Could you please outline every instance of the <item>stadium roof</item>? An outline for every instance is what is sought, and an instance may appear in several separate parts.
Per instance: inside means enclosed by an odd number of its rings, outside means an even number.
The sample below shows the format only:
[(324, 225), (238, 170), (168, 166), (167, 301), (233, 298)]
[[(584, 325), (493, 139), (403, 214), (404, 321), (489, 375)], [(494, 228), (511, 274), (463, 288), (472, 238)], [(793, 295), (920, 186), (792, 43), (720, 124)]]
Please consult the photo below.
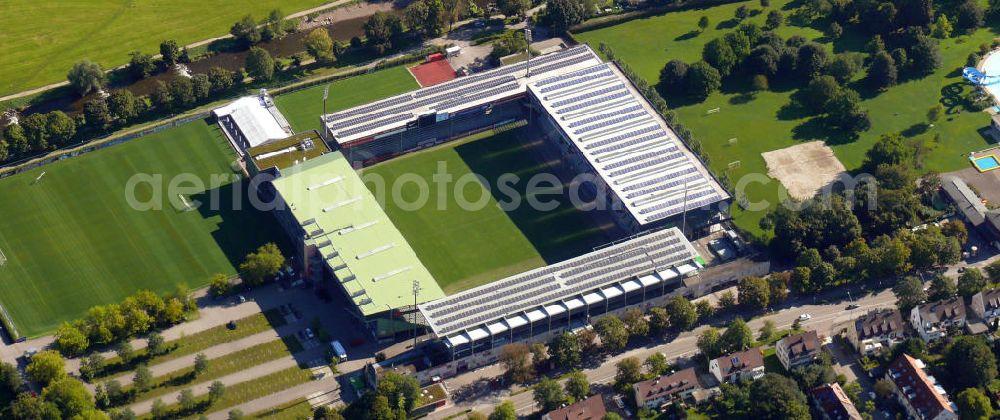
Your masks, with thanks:
[(247, 150), (247, 158), (260, 170), (275, 167), (280, 170), (297, 163), (318, 157), (330, 151), (330, 149), (315, 130), (311, 130), (280, 140), (271, 141)]
[(271, 182), (306, 233), (308, 244), (315, 245), (325, 262), (334, 273), (361, 312), (365, 316), (413, 305), (412, 280), (419, 281), (422, 289), (417, 298), (417, 303), (442, 298), (444, 294), (402, 235), (392, 223), (354, 170), (340, 152), (332, 152), (285, 170), (281, 177)]
[(682, 142), (657, 112), (613, 64), (604, 63), (579, 70), (533, 82), (527, 87), (543, 106), (551, 118), (621, 201), (640, 225), (651, 223), (683, 212), (685, 201), (689, 210), (712, 204), (729, 198), (728, 194), (708, 171), (702, 163)]
[(293, 134), (287, 121), (273, 105), (269, 96), (248, 96), (240, 98), (233, 102), (212, 111), (216, 118), (228, 116), (234, 121), (248, 141), (251, 148), (272, 140), (283, 139)]
[(415, 121), (419, 116), (433, 113), (442, 114), (469, 109), (526, 93), (525, 86), (528, 82), (592, 66), (602, 62), (587, 45), (583, 45), (537, 57), (531, 60), (531, 77), (525, 77), (527, 63), (523, 62), (505, 66), (481, 73), (459, 78), (443, 83), (395, 96), (387, 99), (324, 116), (323, 121), (338, 143), (343, 144), (375, 135), (389, 132), (405, 127), (408, 122)]
[(531, 319), (532, 313), (542, 311), (549, 314), (567, 309), (566, 302), (579, 300), (589, 302), (595, 302), (649, 285), (679, 277), (698, 269), (701, 263), (699, 254), (677, 228), (670, 228), (640, 236), (558, 263), (516, 275), (452, 295), (444, 298), (418, 306), (437, 337), (457, 337), (453, 341), (473, 330), (508, 328), (513, 325), (524, 325), (524, 319)]

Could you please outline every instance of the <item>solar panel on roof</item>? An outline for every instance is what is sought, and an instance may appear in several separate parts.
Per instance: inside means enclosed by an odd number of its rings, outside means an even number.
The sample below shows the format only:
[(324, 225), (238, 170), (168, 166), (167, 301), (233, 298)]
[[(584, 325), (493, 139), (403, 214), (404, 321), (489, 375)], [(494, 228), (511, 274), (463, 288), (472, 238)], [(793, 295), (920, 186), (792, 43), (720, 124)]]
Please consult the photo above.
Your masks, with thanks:
[(557, 101), (550, 104), (551, 107), (555, 108), (574, 103), (608, 93), (625, 89), (625, 85), (623, 83), (619, 83), (612, 86), (607, 87), (595, 90), (576, 96), (566, 99)]
[(561, 114), (582, 109), (616, 99), (628, 96), (631, 94), (627, 91), (614, 93), (604, 97), (592, 99), (581, 103), (565, 107), (557, 110), (556, 113)]
[(661, 143), (666, 143), (665, 137), (659, 133), (649, 135), (631, 139), (599, 149), (592, 150), (592, 155), (599, 157), (607, 153), (618, 151), (625, 148), (642, 145), (648, 143), (652, 144)]
[(634, 105), (607, 113), (592, 116), (571, 122), (566, 126), (573, 128), (590, 123), (619, 115), (626, 114), (630, 112), (641, 110), (643, 109), (641, 105), (636, 104)]
[(600, 128), (609, 127), (613, 125), (632, 120), (646, 115), (645, 111), (639, 113), (635, 113), (623, 115), (612, 119), (601, 121), (585, 127), (583, 127), (575, 131), (574, 134), (583, 134)]
[(613, 77), (613, 73), (610, 71), (606, 71), (598, 74), (589, 74), (582, 77), (571, 78), (562, 76), (557, 76), (561, 79), (573, 79), (561, 83), (540, 89), (540, 93), (542, 94), (559, 90), (564, 88), (599, 79)]
[(663, 156), (631, 166), (608, 173), (608, 176), (614, 177), (629, 173), (641, 169), (646, 168), (674, 160), (684, 157), (683, 152), (678, 152)]

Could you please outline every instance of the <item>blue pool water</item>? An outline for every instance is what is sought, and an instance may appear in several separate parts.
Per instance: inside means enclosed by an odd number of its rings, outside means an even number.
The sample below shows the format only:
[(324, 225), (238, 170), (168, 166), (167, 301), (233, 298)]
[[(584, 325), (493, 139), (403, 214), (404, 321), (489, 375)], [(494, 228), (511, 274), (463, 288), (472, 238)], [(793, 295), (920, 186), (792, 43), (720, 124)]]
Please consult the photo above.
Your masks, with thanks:
[(995, 156), (988, 156), (982, 157), (975, 159), (975, 164), (980, 171), (984, 171), (994, 169), (1000, 167), (1000, 163)]

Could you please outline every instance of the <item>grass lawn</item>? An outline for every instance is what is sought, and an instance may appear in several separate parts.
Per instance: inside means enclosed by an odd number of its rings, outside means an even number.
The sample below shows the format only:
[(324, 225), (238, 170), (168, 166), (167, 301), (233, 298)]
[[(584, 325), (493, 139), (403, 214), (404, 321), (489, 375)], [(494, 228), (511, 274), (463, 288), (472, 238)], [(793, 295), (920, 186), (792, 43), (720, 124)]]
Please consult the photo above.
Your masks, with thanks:
[[(312, 370), (293, 367), (264, 376), (256, 379), (227, 386), (223, 397), (209, 405), (207, 399), (207, 395), (197, 397), (199, 404), (194, 413), (176, 413), (180, 409), (179, 404), (169, 404), (168, 409), (171, 413), (171, 418), (199, 418), (201, 414), (219, 411), (224, 411), (228, 408), (294, 387), (312, 380)], [(139, 418), (146, 419), (152, 419), (151, 415), (147, 413)]]
[(776, 349), (773, 347), (769, 347), (763, 350), (763, 354), (765, 369), (768, 372), (782, 374), (786, 374), (786, 371), (780, 361), (776, 354)]
[[(536, 174), (551, 171), (555, 162), (539, 162), (532, 149), (540, 146), (538, 141), (528, 137), (522, 128), (498, 134), (487, 132), (393, 160), (365, 169), (362, 175), (377, 198), (382, 199), (374, 179), (380, 179), (390, 188), (401, 177), (431, 180), (441, 165), (452, 180), (443, 190), (431, 183), (427, 203), (416, 210), (406, 210), (392, 197), (397, 196), (404, 202), (416, 202), (421, 190), (414, 182), (401, 182), (397, 193), (383, 194), (387, 214), (404, 235), (419, 257), (446, 293), (452, 293), (587, 252), (608, 240), (591, 217), (569, 204), (568, 194), (537, 195), (540, 201), (553, 200), (559, 204), (551, 211), (534, 210), (525, 196), (520, 205), (507, 211), (499, 207), (498, 201), (511, 202), (506, 194), (498, 194), (497, 181), (505, 172), (517, 175), (520, 179), (510, 187), (523, 194), (530, 178)], [(459, 193), (464, 201), (478, 204), (464, 208), (459, 205)], [(490, 185), (486, 186), (468, 174), (479, 174)], [(600, 226), (607, 229), (611, 221)]]
[(309, 402), (304, 397), (291, 402), (259, 412), (249, 415), (249, 418), (257, 419), (280, 420), (295, 420), (311, 418), (314, 412)]
[[(93, 305), (117, 302), (138, 290), (172, 291), (179, 282), (194, 287), (204, 286), (214, 273), (232, 274), (246, 253), (269, 241), (282, 238), (270, 215), (251, 210), (243, 182), (232, 182), (234, 174), (230, 166), (235, 157), (216, 126), (204, 121), (196, 121), (136, 140), (46, 166), (0, 180), (0, 213), (5, 216), (0, 232), (0, 248), (9, 261), (0, 268), (0, 300), (23, 335), (34, 336), (53, 330), (61, 322), (76, 318)], [(198, 180), (205, 187), (189, 189), (193, 183), (181, 184), (190, 190), (190, 198), (207, 204), (196, 210), (180, 211), (170, 201), (180, 201), (168, 192), (171, 180)], [(154, 181), (136, 184), (134, 197), (141, 202), (162, 201), (161, 209), (137, 210), (126, 199), (129, 180), (137, 174), (149, 174)], [(37, 184), (33, 181), (44, 171), (45, 175)], [(218, 193), (218, 200), (212, 200), (211, 193)]]
[[(420, 88), (405, 66), (397, 66), (371, 73), (339, 80), (331, 83), (327, 105), (328, 112), (334, 112)], [(312, 129), (320, 129), (319, 117), (323, 110), (323, 91), (326, 85), (323, 84), (275, 97), (276, 104), (296, 132)]]
[[(193, 366), (179, 370), (154, 378), (152, 388), (147, 392), (138, 394), (136, 401), (147, 400), (190, 387), (195, 384), (209, 382), (227, 375), (281, 358), (302, 350), (301, 344), (293, 337), (283, 337), (277, 340), (260, 344), (217, 358), (208, 360), (208, 366), (200, 375), (194, 376)], [(126, 392), (133, 390), (131, 386), (125, 388)]]
[(98, 377), (116, 376), (123, 372), (133, 370), (140, 363), (154, 365), (199, 352), (206, 349), (220, 344), (237, 340), (274, 328), (285, 325), (284, 317), (280, 315), (277, 309), (272, 309), (263, 313), (253, 315), (234, 321), (238, 327), (231, 330), (224, 325), (220, 325), (182, 338), (165, 342), (164, 346), (169, 352), (150, 358), (145, 347), (136, 351), (135, 356), (129, 365), (122, 365), (120, 358), (116, 356), (108, 359), (104, 369)]
[(265, 18), (269, 11), (277, 8), (288, 14), (324, 4), (326, 0), (264, 0), (249, 2), (237, 2), (222, 0), (85, 0), (54, 0), (41, 2), (26, 0), (7, 0), (0, 7), (0, 55), (3, 59), (0, 69), (0, 96), (65, 80), (66, 74), (75, 62), (85, 59), (100, 63), (107, 69), (128, 63), (130, 51), (136, 50), (158, 55), (160, 41), (174, 39), (181, 45), (227, 34), (232, 24), (248, 13), (258, 20)]
[[(949, 105), (953, 99), (962, 97), (972, 89), (960, 77), (967, 55), (996, 35), (990, 29), (981, 29), (973, 34), (941, 41), (940, 45), (944, 66), (925, 78), (905, 81), (885, 92), (879, 93), (868, 90), (858, 81), (851, 86), (861, 93), (863, 105), (869, 112), (873, 127), (855, 140), (844, 139), (825, 131), (811, 118), (780, 111), (790, 102), (797, 86), (784, 86), (772, 80), (772, 91), (750, 94), (742, 81), (726, 80), (722, 90), (700, 103), (672, 103), (682, 123), (703, 143), (711, 159), (712, 169), (718, 174), (726, 173), (729, 162), (740, 161), (740, 167), (728, 173), (734, 184), (744, 175), (768, 173), (761, 153), (813, 140), (825, 140), (849, 171), (860, 167), (865, 153), (881, 134), (900, 132), (914, 141), (940, 136), (940, 142), (930, 142), (931, 150), (924, 160), (922, 170), (946, 172), (967, 167), (969, 151), (984, 149), (988, 142), (976, 131), (989, 125), (989, 117), (984, 114)], [(673, 57), (689, 62), (699, 61), (704, 43), (732, 30), (734, 10), (742, 4), (759, 10), (759, 2), (753, 1), (659, 15), (579, 34), (577, 38), (595, 46), (603, 41), (650, 83), (657, 83), (660, 69)], [(784, 37), (799, 35), (824, 44), (835, 52), (860, 51), (868, 38), (848, 33), (833, 43), (813, 27), (782, 26), (777, 32)], [(772, 180), (768, 183), (751, 183), (744, 190), (750, 202), (762, 200), (777, 203), (782, 187)], [(736, 207), (733, 211), (737, 224), (752, 233), (761, 234), (758, 223), (766, 211), (747, 212)], [(927, 110), (939, 102), (946, 106), (948, 114), (930, 130), (923, 126)], [(707, 16), (712, 23), (706, 32), (698, 35), (696, 24), (700, 16)], [(786, 16), (790, 13), (788, 0), (772, 1), (772, 8), (781, 9)], [(748, 20), (763, 24), (766, 11)], [(706, 114), (712, 108), (720, 108), (720, 113)], [(731, 138), (738, 138), (736, 145), (728, 145)]]

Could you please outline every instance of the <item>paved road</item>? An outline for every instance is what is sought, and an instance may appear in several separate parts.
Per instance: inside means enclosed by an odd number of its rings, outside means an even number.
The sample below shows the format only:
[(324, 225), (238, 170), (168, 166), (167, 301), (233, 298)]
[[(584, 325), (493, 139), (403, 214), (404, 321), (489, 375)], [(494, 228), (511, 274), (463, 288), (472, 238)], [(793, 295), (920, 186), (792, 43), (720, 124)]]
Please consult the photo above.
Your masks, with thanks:
[[(821, 334), (830, 335), (832, 330), (863, 313), (876, 308), (894, 307), (896, 299), (889, 289), (875, 294), (858, 299), (859, 308), (851, 311), (845, 310), (846, 302), (839, 302), (827, 304), (809, 304), (791, 307), (783, 311), (753, 319), (747, 324), (755, 331), (760, 328), (766, 320), (773, 320), (779, 329), (790, 327), (797, 317), (804, 312), (812, 315), (812, 319), (802, 323), (803, 328), (818, 330)], [(583, 370), (593, 384), (605, 384), (613, 381), (616, 370), (615, 365), (619, 360), (629, 357), (637, 357), (641, 360), (656, 352), (661, 352), (670, 360), (693, 356), (697, 351), (697, 335), (707, 327), (702, 326), (692, 331), (683, 333), (669, 343), (637, 348), (603, 360), (600, 366)], [(530, 414), (536, 410), (531, 392), (515, 387), (513, 397), (510, 391), (497, 392), (483, 397), (467, 401), (457, 401), (453, 406), (431, 414), (429, 419), (442, 419), (472, 409), (485, 413), (491, 412), (494, 406), (507, 399), (513, 402), (519, 414)], [(453, 390), (480, 381), (485, 378), (491, 378), (501, 375), (502, 369), (497, 366), (491, 366), (450, 379), (446, 384)]]

